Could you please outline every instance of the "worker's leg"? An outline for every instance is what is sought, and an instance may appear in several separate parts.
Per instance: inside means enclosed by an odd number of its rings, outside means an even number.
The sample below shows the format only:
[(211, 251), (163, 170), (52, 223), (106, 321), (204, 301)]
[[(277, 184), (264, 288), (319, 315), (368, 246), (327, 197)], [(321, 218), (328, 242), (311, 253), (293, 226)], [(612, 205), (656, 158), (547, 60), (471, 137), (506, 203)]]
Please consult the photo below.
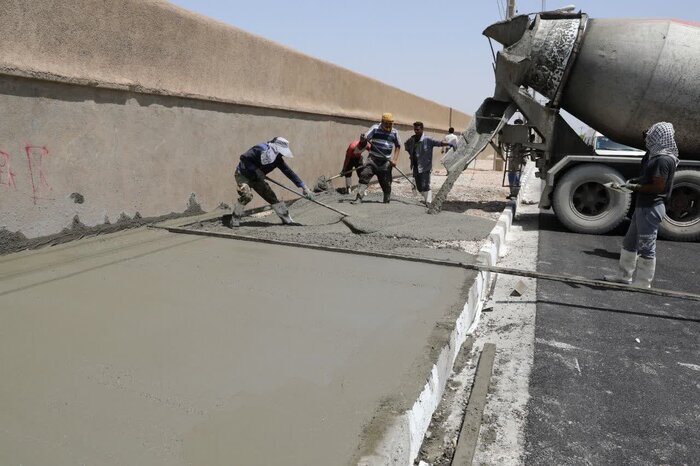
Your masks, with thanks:
[(508, 157), (508, 165), (507, 172), (508, 170), (509, 193), (508, 199), (512, 199), (516, 198), (519, 193), (520, 189), (520, 178), (521, 174), (520, 169), (521, 169), (522, 159), (518, 157)]
[(279, 200), (275, 193), (267, 182), (263, 180), (251, 182), (251, 187), (266, 201), (270, 204), (275, 212), (285, 225), (299, 225), (291, 217), (285, 203)]
[(423, 197), (426, 204), (432, 202), (432, 193), (430, 190), (430, 172), (422, 173), (418, 173), (416, 170), (414, 173), (414, 177), (416, 184), (417, 189)]
[[(359, 180), (359, 173), (362, 169), (363, 165), (363, 161), (362, 157), (358, 157), (355, 161), (353, 167), (358, 176), (358, 182)], [(346, 183), (349, 183), (348, 189), (348, 193), (350, 193), (352, 188), (351, 180), (352, 178), (352, 174), (351, 172), (346, 179)]]
[(250, 182), (246, 177), (239, 173), (235, 173), (235, 179), (238, 187), (237, 188), (238, 198), (237, 198), (232, 211), (231, 227), (239, 227), (241, 219), (244, 213), (245, 207), (253, 198), (252, 192), (250, 186)]
[(356, 198), (352, 203), (361, 203), (366, 193), (366, 191), (371, 180), (375, 173), (375, 169), (373, 164), (367, 163), (364, 167), (359, 170), (358, 171), (359, 182), (358, 187)]
[(650, 288), (655, 274), (656, 260), (656, 241), (660, 224), (665, 214), (665, 205), (663, 203), (650, 207), (646, 207), (637, 209), (636, 213), (639, 213), (637, 222), (638, 236), (637, 252), (640, 256), (638, 260), (636, 274), (633, 285), (645, 288)]
[(604, 280), (619, 283), (628, 284), (632, 283), (633, 276), (637, 263), (637, 245), (638, 241), (637, 234), (637, 219), (638, 215), (635, 208), (627, 233), (626, 233), (620, 253), (620, 257), (618, 265), (618, 272), (613, 275), (605, 275)]
[(377, 167), (377, 177), (381, 188), (383, 192), (383, 203), (389, 203), (391, 196), (392, 174), (392, 167), (388, 160)]

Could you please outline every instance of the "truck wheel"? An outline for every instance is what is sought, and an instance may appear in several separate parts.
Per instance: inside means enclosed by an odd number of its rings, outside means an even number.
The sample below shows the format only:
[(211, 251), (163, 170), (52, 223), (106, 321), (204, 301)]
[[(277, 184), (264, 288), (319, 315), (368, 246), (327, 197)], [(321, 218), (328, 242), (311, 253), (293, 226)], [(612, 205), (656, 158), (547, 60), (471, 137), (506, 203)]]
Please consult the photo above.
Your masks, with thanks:
[(553, 204), (554, 210), (561, 223), (573, 232), (592, 234), (602, 234), (610, 231), (619, 225), (624, 219), (629, 209), (631, 201), (631, 194), (613, 191), (603, 187), (604, 183), (613, 182), (624, 184), (625, 180), (619, 172), (613, 168), (602, 164), (583, 164), (570, 169), (557, 183), (553, 197)]
[(673, 189), (670, 198), (667, 203), (666, 214), (659, 228), (659, 234), (662, 238), (677, 241), (695, 241), (700, 239), (700, 171), (692, 170), (682, 170), (675, 173)]

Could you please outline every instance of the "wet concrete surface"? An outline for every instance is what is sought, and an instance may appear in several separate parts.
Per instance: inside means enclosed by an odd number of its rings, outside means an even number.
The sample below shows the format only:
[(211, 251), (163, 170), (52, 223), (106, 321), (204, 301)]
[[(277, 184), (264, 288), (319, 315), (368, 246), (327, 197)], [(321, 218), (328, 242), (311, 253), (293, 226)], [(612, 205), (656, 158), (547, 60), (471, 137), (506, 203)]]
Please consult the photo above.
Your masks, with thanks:
[[(484, 240), (495, 225), (495, 221), (487, 218), (468, 215), (457, 212), (443, 212), (438, 215), (429, 215), (425, 206), (417, 198), (394, 196), (389, 204), (382, 203), (382, 193), (369, 193), (362, 204), (356, 205), (349, 203), (355, 197), (333, 193), (325, 193), (317, 196), (317, 200), (349, 214), (348, 221), (341, 221), (342, 215), (303, 199), (290, 206), (290, 215), (303, 226), (284, 226), (274, 212), (262, 217), (244, 217), (240, 227), (232, 229), (223, 225), (220, 219), (188, 225), (188, 227), (207, 231), (226, 232), (261, 238), (314, 244), (363, 251), (379, 251), (411, 256), (469, 262), (473, 261), (473, 255), (466, 253), (454, 240), (479, 242)], [(354, 233), (347, 223), (369, 233)]]
[[(436, 356), (433, 352), (445, 343), (475, 275), (459, 269), (255, 243), (138, 230), (0, 258), (0, 430), (0, 464), (51, 465), (100, 464), (205, 465), (352, 464), (362, 454), (357, 445), (373, 445), (368, 432), (381, 432), (377, 423), (409, 408), (421, 390)], [(448, 236), (448, 231), (427, 235), (419, 226), (404, 228), (398, 218), (387, 223), (386, 235), (375, 239), (392, 247), (425, 250), (424, 242)], [(317, 219), (318, 236), (342, 231), (333, 214), (305, 213), (303, 203), (292, 209), (298, 220)], [(267, 234), (279, 230), (291, 236), (305, 229), (270, 226), (256, 229)], [(385, 205), (368, 203), (362, 209), (386, 209)], [(267, 225), (278, 221), (276, 217), (258, 221)]]

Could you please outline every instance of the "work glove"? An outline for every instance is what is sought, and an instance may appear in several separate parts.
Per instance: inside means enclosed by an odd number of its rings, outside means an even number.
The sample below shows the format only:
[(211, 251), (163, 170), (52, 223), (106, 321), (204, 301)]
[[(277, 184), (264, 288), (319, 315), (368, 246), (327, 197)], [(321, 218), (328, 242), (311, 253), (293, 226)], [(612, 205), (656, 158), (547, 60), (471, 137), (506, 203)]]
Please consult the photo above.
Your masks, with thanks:
[(260, 169), (259, 168), (255, 170), (257, 181), (264, 181), (266, 177), (265, 173)]
[(310, 200), (314, 198), (313, 192), (310, 190), (305, 186), (303, 186), (302, 191), (303, 189), (303, 194), (305, 198)]
[(622, 186), (632, 191), (639, 191), (642, 185), (641, 184), (628, 182)]

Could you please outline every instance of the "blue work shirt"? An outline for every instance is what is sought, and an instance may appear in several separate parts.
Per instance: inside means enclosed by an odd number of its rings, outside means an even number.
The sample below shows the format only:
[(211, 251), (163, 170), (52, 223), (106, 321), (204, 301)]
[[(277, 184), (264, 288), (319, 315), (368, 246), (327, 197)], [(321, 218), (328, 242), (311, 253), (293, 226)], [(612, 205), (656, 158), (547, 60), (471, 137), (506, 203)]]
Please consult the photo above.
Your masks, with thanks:
[(433, 149), (440, 146), (442, 142), (422, 134), (421, 139), (416, 141), (415, 135), (408, 139), (405, 143), (405, 147), (411, 158), (413, 169), (419, 173), (429, 173), (432, 171)]
[(381, 160), (391, 159), (394, 147), (400, 148), (401, 144), (397, 130), (393, 128), (389, 131), (383, 129), (380, 124), (375, 124), (370, 128), (366, 134), (366, 138), (371, 145), (369, 149), (369, 155), (377, 158)]
[(237, 167), (237, 171), (251, 180), (265, 181), (259, 180), (256, 172), (257, 168), (267, 175), (275, 169), (280, 169), (288, 179), (290, 179), (298, 188), (303, 188), (304, 184), (298, 175), (286, 164), (282, 155), (277, 154), (274, 160), (270, 163), (264, 164), (262, 158), (262, 154), (267, 151), (269, 145), (263, 143), (253, 147), (240, 156), (240, 161)]

